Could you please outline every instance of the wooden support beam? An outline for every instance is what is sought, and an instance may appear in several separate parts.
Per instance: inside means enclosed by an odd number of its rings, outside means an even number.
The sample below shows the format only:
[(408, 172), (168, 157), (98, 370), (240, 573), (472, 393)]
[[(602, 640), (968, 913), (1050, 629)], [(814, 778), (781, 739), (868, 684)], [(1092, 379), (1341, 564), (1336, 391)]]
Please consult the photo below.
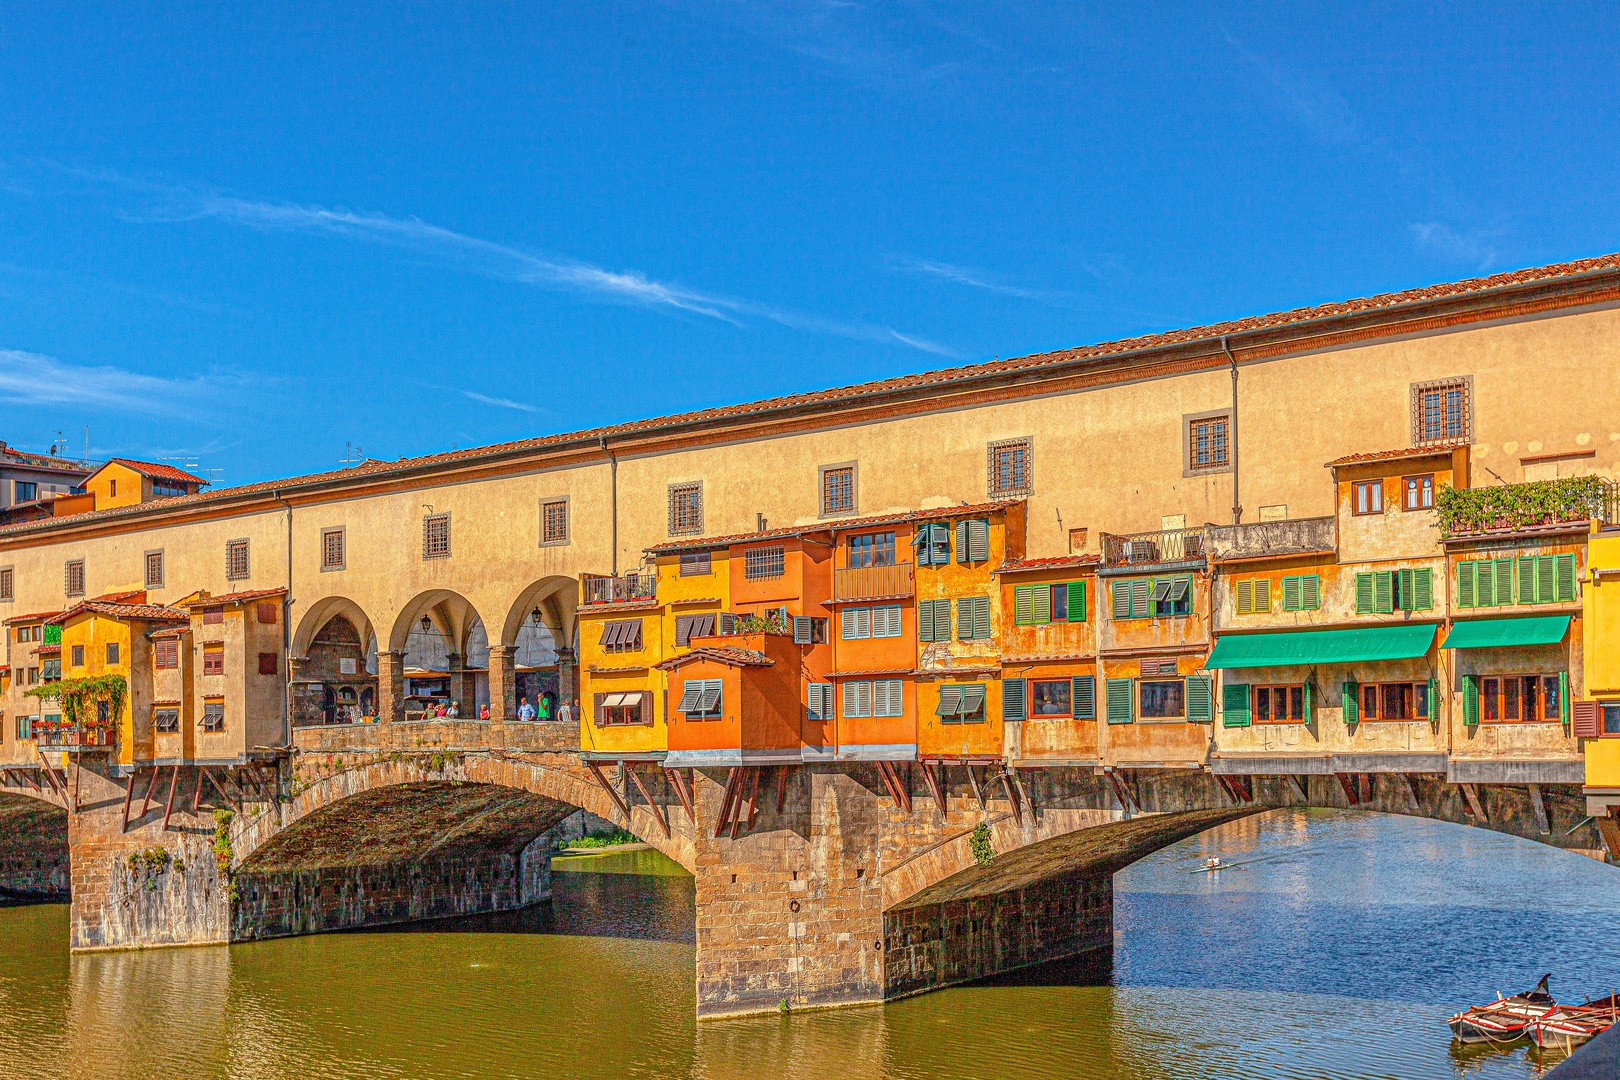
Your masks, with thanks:
[[(1133, 801), (1128, 794), (1121, 780), (1113, 770), (1109, 769), (1105, 774), (1127, 820), (1133, 816), (1134, 812)], [(1224, 776), (1222, 780), (1224, 786)]]
[(162, 831), (168, 831), (170, 819), (172, 812), (174, 796), (177, 787), (180, 765), (177, 764), (171, 767), (171, 784), (167, 796), (163, 821)]
[[(214, 776), (205, 770), (204, 773), (215, 789), (226, 802), (228, 807), (234, 808), (234, 804), (230, 795)], [(201, 786), (199, 782), (199, 791)]]
[(1366, 773), (1359, 773), (1357, 777), (1358, 790), (1360, 794), (1360, 800), (1363, 804), (1371, 802), (1373, 798), (1373, 784), (1371, 775)]
[(151, 768), (151, 774), (148, 786), (143, 799), (143, 804), (142, 811), (136, 820), (143, 820), (149, 809), (152, 795), (159, 777), (159, 767), (154, 764)]
[(82, 768), (78, 754), (73, 755), (74, 765), (74, 773), (71, 804), (72, 811), (76, 813), (78, 809), (78, 802), (80, 786), (80, 776)]
[(912, 807), (908, 783), (899, 777), (897, 768), (893, 762), (879, 762), (891, 780), (897, 803), (906, 814), (911, 813)]
[(1463, 792), (1472, 815), (1480, 823), (1488, 823), (1488, 817), (1477, 793), (1475, 785), (1471, 783), (1463, 783), (1459, 785)]
[(1620, 821), (1606, 815), (1596, 817), (1592, 819), (1606, 848), (1611, 862), (1620, 862)]
[(935, 800), (942, 817), (947, 814), (946, 800), (939, 778), (935, 776), (932, 766), (925, 763), (921, 766), (928, 789)]
[(879, 761), (877, 765), (886, 790), (889, 796), (895, 803), (898, 808), (900, 804), (900, 797), (894, 781), (886, 767), (886, 763)]
[(1342, 773), (1335, 773), (1350, 806), (1356, 806), (1360, 803), (1358, 787), (1352, 774)]
[(133, 767), (127, 783), (126, 797), (123, 804), (121, 834), (127, 832), (129, 820), (129, 813), (137, 778), (136, 772)]
[(966, 765), (966, 769), (971, 790), (982, 813), (987, 809), (985, 796), (972, 765)]
[(761, 774), (763, 770), (763, 766), (756, 766), (753, 771), (748, 800), (748, 806), (747, 829), (751, 831), (755, 824), (758, 806), (758, 794)]
[(1021, 829), (1023, 821), (1023, 816), (1017, 793), (1007, 772), (1003, 771), (995, 778), (1000, 780), (1009, 800), (1011, 811), (1015, 821), (1015, 825)]
[(588, 759), (585, 763), (589, 771), (598, 784), (609, 797), (624, 818), (627, 825), (631, 823), (631, 817), (629, 809), (624, 800), (603, 773), (599, 762)]
[(1415, 807), (1420, 810), (1422, 809), (1422, 804), (1417, 792), (1416, 785), (1411, 774), (1405, 773), (1399, 774), (1409, 798)]
[(671, 832), (669, 824), (662, 807), (654, 801), (641, 779), (638, 772), (633, 765), (626, 763), (625, 767), (629, 772), (631, 779), (646, 801), (666, 838), (671, 838)]
[(1302, 803), (1310, 803), (1305, 778), (1295, 774), (1287, 774), (1286, 778), (1291, 789)]
[(730, 768), (721, 807), (717, 818), (717, 822), (713, 835), (715, 839), (721, 837), (728, 827), (730, 814), (742, 770), (741, 766), (735, 766)]
[(781, 764), (777, 769), (776, 776), (777, 780), (776, 791), (775, 811), (778, 816), (782, 815), (784, 811), (787, 782), (790, 766)]
[(695, 815), (690, 799), (682, 781), (679, 770), (665, 768), (664, 772), (668, 781), (675, 790), (679, 801), (689, 820), (695, 824)]
[(193, 800), (192, 813), (194, 816), (198, 814), (203, 790), (204, 790), (204, 777), (208, 770), (206, 766), (199, 766), (196, 784), (196, 789)]
[(1033, 819), (1036, 815), (1037, 810), (1023, 783), (1017, 766), (1010, 766), (1009, 768), (1012, 780), (1016, 788), (1020, 800)]
[(1527, 785), (1531, 807), (1540, 833), (1545, 836), (1551, 832), (1548, 817), (1539, 785), (1534, 784)]

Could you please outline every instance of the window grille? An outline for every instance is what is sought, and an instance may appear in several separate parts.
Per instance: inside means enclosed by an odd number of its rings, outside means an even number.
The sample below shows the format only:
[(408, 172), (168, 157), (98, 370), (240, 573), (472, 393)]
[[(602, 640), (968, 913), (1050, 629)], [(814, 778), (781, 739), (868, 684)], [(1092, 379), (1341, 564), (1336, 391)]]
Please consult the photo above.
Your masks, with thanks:
[(565, 498), (543, 502), (541, 506), (541, 544), (546, 545), (557, 545), (566, 544), (569, 539), (569, 525), (568, 502)]
[(0, 569), (0, 601), (9, 601), (14, 599), (14, 571), (10, 568)]
[(105, 648), (106, 664), (110, 666), (119, 664), (120, 660), (120, 644), (117, 642), (107, 642)]
[(670, 536), (695, 535), (703, 531), (702, 483), (670, 484), (668, 491), (668, 532)]
[(424, 518), (423, 533), (423, 559), (446, 558), (451, 554), (451, 530), (450, 515), (445, 513), (428, 515)]
[(85, 592), (85, 565), (84, 560), (73, 560), (66, 563), (65, 570), (65, 593), (69, 596), (82, 596)]
[(246, 538), (227, 542), (226, 557), (226, 575), (228, 580), (243, 580), (248, 578), (250, 569), (249, 552), (249, 542)]
[(1420, 446), (1438, 443), (1464, 442), (1472, 439), (1471, 379), (1463, 377), (1413, 385), (1411, 407), (1414, 445)]
[(145, 581), (147, 588), (161, 588), (164, 583), (163, 552), (148, 552), (145, 558)]
[(1190, 421), (1189, 442), (1189, 469), (1225, 468), (1229, 464), (1228, 441), (1228, 418), (1224, 416)]
[(853, 512), (855, 507), (854, 486), (854, 467), (842, 467), (826, 469), (823, 473), (823, 515)]
[(322, 533), (322, 570), (334, 570), (343, 569), (345, 565), (345, 538), (344, 529), (329, 529)]
[(988, 447), (988, 495), (993, 498), (1011, 498), (1029, 494), (1032, 488), (1032, 440), (1027, 438), (991, 442)]
[(785, 549), (782, 545), (747, 550), (744, 555), (744, 571), (746, 580), (764, 580), (782, 577), (785, 571)]

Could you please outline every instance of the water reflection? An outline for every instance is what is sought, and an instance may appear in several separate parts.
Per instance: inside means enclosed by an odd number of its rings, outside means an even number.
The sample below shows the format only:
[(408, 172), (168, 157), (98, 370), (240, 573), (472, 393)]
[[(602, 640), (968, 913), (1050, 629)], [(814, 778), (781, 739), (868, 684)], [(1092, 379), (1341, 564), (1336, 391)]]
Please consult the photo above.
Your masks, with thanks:
[[(173, 1076), (259, 1080), (350, 1077), (615, 1077), (820, 1080), (829, 1074), (860, 1080), (1273, 1078), (1280, 1080), (1493, 1080), (1534, 1076), (1562, 1054), (1454, 1047), (1440, 1020), (1456, 1005), (1525, 986), (1544, 970), (1555, 970), (1555, 990), (1606, 993), (1620, 966), (1620, 870), (1483, 831), (1373, 815), (1289, 811), (1235, 822), (1146, 859), (1117, 877), (1115, 958), (1059, 964), (885, 1006), (693, 1024), (692, 881), (651, 851), (571, 860), (553, 875), (555, 903), (522, 912), (442, 923), (210, 948), (67, 956), (65, 906), (0, 907), (0, 1073), (28, 1080)], [(1214, 876), (1187, 873), (1210, 853), (1244, 865)]]

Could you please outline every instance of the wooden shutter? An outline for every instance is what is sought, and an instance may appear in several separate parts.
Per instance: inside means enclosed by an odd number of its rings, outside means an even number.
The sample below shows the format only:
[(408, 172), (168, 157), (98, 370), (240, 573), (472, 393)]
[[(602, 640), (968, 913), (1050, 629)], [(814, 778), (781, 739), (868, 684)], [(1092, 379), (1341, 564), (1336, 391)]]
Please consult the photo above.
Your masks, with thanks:
[(1034, 586), (1016, 586), (1014, 590), (1014, 625), (1029, 625), (1033, 623), (1033, 594)]
[(1236, 582), (1236, 613), (1240, 615), (1253, 613), (1254, 609), (1253, 595), (1254, 591), (1254, 581), (1250, 579), (1244, 579)]
[(917, 565), (932, 565), (931, 550), (928, 540), (929, 530), (928, 525), (918, 525), (911, 541), (915, 550)]
[(932, 562), (936, 565), (942, 565), (950, 563), (950, 530), (948, 525), (941, 523), (937, 523), (929, 526), (930, 536), (930, 543), (933, 550)]
[(1555, 564), (1556, 560), (1554, 556), (1541, 556), (1536, 559), (1537, 581), (1536, 591), (1537, 603), (1547, 603), (1554, 602), (1556, 596), (1555, 589)]
[(1439, 720), (1438, 711), (1438, 684), (1436, 679), (1429, 678), (1426, 685), (1427, 703), (1427, 718), (1431, 721)]
[(934, 615), (934, 641), (949, 641), (951, 637), (951, 624), (950, 601), (942, 599), (935, 602)]
[(958, 716), (961, 704), (963, 687), (956, 685), (941, 685), (939, 689), (939, 704), (936, 711), (936, 715), (940, 716), (944, 722), (951, 722), (952, 718)]
[(1095, 675), (1073, 677), (1071, 688), (1071, 702), (1072, 716), (1076, 719), (1096, 720), (1095, 687)]
[(1494, 591), (1494, 606), (1505, 606), (1512, 603), (1513, 589), (1513, 565), (1514, 561), (1510, 556), (1494, 560), (1493, 567)]
[(807, 645), (811, 643), (812, 631), (812, 621), (810, 617), (800, 616), (793, 616), (792, 621), (794, 642), (798, 644)]
[(1570, 700), (1568, 672), (1559, 672), (1559, 719), (1566, 725), (1570, 723)]
[(597, 726), (602, 726), (605, 720), (604, 713), (603, 702), (606, 695), (603, 693), (596, 693), (592, 695), (592, 722)]
[(1207, 675), (1192, 675), (1187, 677), (1185, 691), (1186, 714), (1188, 722), (1201, 723), (1209, 723), (1213, 721), (1212, 678)]
[(1301, 606), (1301, 589), (1302, 579), (1298, 576), (1290, 576), (1282, 578), (1282, 592), (1283, 596), (1282, 607), (1285, 612), (1298, 611)]
[[(900, 605), (887, 605), (880, 609), (884, 612), (885, 618), (884, 637), (899, 637), (903, 634), (901, 609)], [(874, 617), (878, 609), (874, 609)]]
[(858, 695), (855, 681), (845, 681), (842, 685), (842, 714), (846, 717), (856, 717), (860, 715), (858, 709)]
[(968, 521), (956, 522), (956, 559), (958, 563), (965, 564), (969, 562), (969, 538)]
[(1372, 613), (1374, 609), (1374, 592), (1373, 573), (1356, 573), (1355, 582), (1356, 614)]
[(1023, 720), (1026, 716), (1026, 680), (1020, 679), (1006, 679), (1002, 681), (1003, 720)]
[(1464, 679), (1464, 721), (1465, 725), (1473, 726), (1479, 723), (1480, 704), (1479, 699), (1479, 677), (1475, 675), (1466, 675)]
[(1409, 610), (1423, 611), (1433, 609), (1432, 568), (1419, 568), (1412, 571), (1411, 592), (1404, 597)]
[(935, 640), (933, 632), (933, 611), (935, 600), (922, 600), (917, 602), (918, 622), (918, 638), (920, 642), (931, 642)]
[[(1254, 580), (1254, 590), (1253, 609), (1255, 613), (1269, 613), (1271, 609), (1271, 581), (1268, 577)], [(1179, 600), (1184, 593), (1179, 587), (1172, 593), (1172, 599)], [(1181, 579), (1187, 582), (1190, 589), (1190, 579)]]
[(1130, 600), (1132, 617), (1146, 617), (1149, 613), (1148, 601), (1150, 586), (1150, 578), (1135, 579), (1131, 584), (1131, 591)]
[(857, 693), (858, 715), (862, 717), (871, 717), (873, 713), (873, 689), (874, 683), (862, 680), (855, 684)]
[(685, 647), (689, 644), (694, 616), (688, 615), (677, 615), (675, 622), (675, 643), (677, 647)]
[(1475, 595), (1476, 563), (1472, 562), (1457, 563), (1456, 576), (1456, 592), (1457, 606), (1461, 608), (1471, 608), (1475, 606)]
[(968, 522), (969, 553), (969, 562), (984, 562), (989, 560), (989, 521), (982, 519), (976, 519)]
[(1374, 609), (1375, 613), (1393, 613), (1394, 594), (1395, 588), (1393, 571), (1378, 571), (1373, 573)]
[(856, 608), (845, 608), (841, 613), (841, 637), (845, 640), (852, 640), (856, 638), (857, 625), (855, 615)]
[(1571, 711), (1572, 718), (1571, 733), (1575, 738), (1597, 738), (1601, 736), (1599, 703), (1595, 701), (1577, 701), (1572, 704)]
[(1034, 624), (1046, 624), (1051, 622), (1051, 586), (1047, 585), (1035, 586), (1032, 596), (1032, 609), (1031, 613)]
[(1106, 679), (1105, 691), (1107, 722), (1111, 724), (1130, 723), (1134, 720), (1133, 705), (1133, 688), (1131, 679)]
[(1115, 581), (1110, 584), (1111, 598), (1111, 612), (1113, 620), (1124, 619), (1130, 616), (1131, 610), (1130, 595), (1131, 591), (1130, 582), (1126, 581)]
[(1506, 587), (1511, 594), (1512, 572), (1512, 559), (1488, 560), (1476, 563), (1476, 607), (1486, 607), (1511, 602), (1511, 596), (1506, 600), (1502, 600), (1499, 595), (1499, 587)]
[(986, 639), (990, 637), (990, 610), (988, 597), (975, 597), (973, 601), (974, 627), (974, 637), (980, 639)]
[(1302, 719), (1304, 723), (1309, 724), (1314, 722), (1314, 687), (1312, 682), (1308, 679), (1303, 683), (1302, 690), (1303, 705), (1302, 712)]
[(1394, 587), (1393, 605), (1395, 610), (1411, 610), (1414, 584), (1414, 571), (1410, 568), (1404, 568), (1392, 572)]
[(960, 640), (971, 639), (973, 628), (973, 618), (971, 601), (967, 598), (958, 598), (957, 603), (956, 638)]
[(1066, 583), (1067, 595), (1067, 622), (1085, 622), (1087, 617), (1086, 586), (1085, 580)]
[(1518, 604), (1533, 604), (1538, 602), (1537, 589), (1536, 558), (1532, 556), (1525, 556), (1517, 559), (1517, 567), (1519, 587), (1518, 596)]
[(1222, 721), (1223, 727), (1246, 727), (1251, 725), (1250, 700), (1250, 688), (1248, 684), (1223, 684), (1223, 712)]
[(1314, 610), (1320, 607), (1320, 583), (1318, 575), (1303, 575), (1301, 579), (1301, 608), (1307, 610)]
[(1341, 684), (1341, 709), (1343, 721), (1347, 724), (1356, 724), (1359, 720), (1359, 685), (1356, 681), (1346, 680)]
[(1560, 554), (1555, 557), (1555, 586), (1557, 602), (1573, 602), (1575, 598), (1575, 554)]

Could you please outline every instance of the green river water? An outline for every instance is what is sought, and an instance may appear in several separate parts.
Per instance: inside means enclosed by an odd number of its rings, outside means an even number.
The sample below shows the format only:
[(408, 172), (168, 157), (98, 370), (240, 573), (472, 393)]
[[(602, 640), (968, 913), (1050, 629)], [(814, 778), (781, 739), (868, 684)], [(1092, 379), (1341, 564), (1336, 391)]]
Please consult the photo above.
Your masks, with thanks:
[[(65, 905), (0, 907), (0, 1077), (31, 1080), (173, 1077), (242, 1080), (313, 1078), (622, 1077), (779, 1080), (1133, 1078), (1496, 1078), (1537, 1076), (1546, 1063), (1525, 1047), (1479, 1052), (1454, 1048), (1442, 1019), (1460, 1006), (1525, 987), (1548, 970), (1561, 997), (1607, 994), (1620, 976), (1620, 869), (1493, 833), (1420, 820), (1336, 811), (1280, 811), (1219, 828), (1143, 860), (1116, 876), (1116, 948), (1112, 964), (1074, 963), (871, 1008), (695, 1023), (692, 880), (651, 850), (556, 861), (553, 902), (523, 912), (374, 931), (215, 947), (69, 956)], [(1212, 853), (1247, 865), (1220, 875), (1189, 875), (1194, 862)]]

